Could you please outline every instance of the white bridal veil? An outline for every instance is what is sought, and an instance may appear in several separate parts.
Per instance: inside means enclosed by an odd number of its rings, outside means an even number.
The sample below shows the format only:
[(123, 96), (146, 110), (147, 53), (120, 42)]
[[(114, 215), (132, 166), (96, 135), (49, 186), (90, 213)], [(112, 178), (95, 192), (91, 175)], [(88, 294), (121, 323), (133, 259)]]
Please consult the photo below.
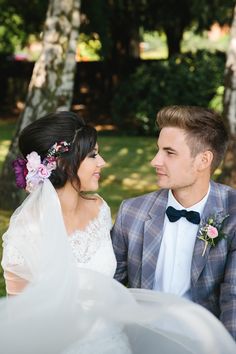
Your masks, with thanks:
[[(236, 353), (236, 346), (234, 341), (220, 322), (205, 309), (189, 301), (173, 295), (169, 295), (147, 290), (135, 289), (129, 290), (114, 280), (95, 272), (78, 269), (75, 264), (71, 249), (67, 238), (57, 194), (50, 182), (46, 180), (36, 191), (31, 194), (12, 216), (9, 229), (4, 236), (4, 242), (16, 247), (27, 261), (27, 273), (24, 267), (18, 267), (14, 269), (15, 273), (29, 280), (30, 284), (21, 295), (2, 299), (0, 303), (0, 352), (4, 354), (52, 354), (67, 353), (67, 349), (75, 342), (85, 341), (89, 334), (90, 342), (94, 332), (94, 342), (96, 348), (96, 338), (106, 334), (101, 327), (100, 331), (94, 331), (97, 323), (103, 321), (109, 329), (119, 327), (127, 335), (134, 354), (183, 354), (187, 353), (206, 354), (210, 353), (219, 354), (223, 353), (230, 354)], [(104, 349), (104, 354), (113, 354), (114, 348)]]

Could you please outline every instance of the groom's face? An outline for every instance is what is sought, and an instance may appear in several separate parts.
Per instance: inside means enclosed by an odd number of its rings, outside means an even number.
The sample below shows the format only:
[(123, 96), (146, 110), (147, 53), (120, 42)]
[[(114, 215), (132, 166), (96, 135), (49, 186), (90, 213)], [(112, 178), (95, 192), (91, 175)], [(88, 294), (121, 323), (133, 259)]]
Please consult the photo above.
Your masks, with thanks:
[(199, 177), (198, 172), (198, 157), (192, 157), (190, 148), (186, 141), (186, 134), (184, 130), (176, 127), (164, 127), (161, 131), (157, 143), (158, 151), (151, 164), (156, 170), (158, 181), (158, 185), (162, 188), (166, 188), (176, 190), (190, 187), (196, 183)]

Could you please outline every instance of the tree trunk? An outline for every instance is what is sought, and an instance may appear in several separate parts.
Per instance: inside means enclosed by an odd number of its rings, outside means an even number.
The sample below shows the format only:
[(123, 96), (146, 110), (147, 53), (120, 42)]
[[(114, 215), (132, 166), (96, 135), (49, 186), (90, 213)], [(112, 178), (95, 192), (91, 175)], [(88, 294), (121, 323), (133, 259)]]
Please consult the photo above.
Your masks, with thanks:
[(225, 120), (229, 130), (231, 136), (231, 140), (229, 148), (224, 162), (223, 169), (223, 173), (221, 179), (221, 181), (234, 187), (236, 187), (236, 128), (236, 6), (235, 6), (233, 19), (231, 29), (231, 36), (227, 54), (227, 57), (225, 71), (225, 81), (224, 102), (223, 116)]
[(75, 57), (80, 23), (79, 14), (80, 0), (50, 0), (43, 35), (43, 47), (41, 55), (35, 65), (28, 91), (25, 108), (19, 118), (17, 129), (3, 167), (0, 182), (0, 208), (11, 209), (16, 207), (22, 201), (22, 192), (17, 189), (15, 185), (15, 180), (11, 164), (19, 153), (18, 146), (18, 139), (20, 131), (31, 122), (50, 112), (58, 110), (69, 110), (71, 106), (76, 65)]
[(184, 28), (183, 28), (180, 26), (172, 26), (164, 28), (164, 30), (167, 38), (168, 54), (168, 58), (171, 58), (173, 55), (180, 54), (181, 50), (181, 41), (183, 37)]
[(167, 42), (168, 52), (168, 58), (170, 58), (175, 55), (180, 54), (180, 45), (181, 37), (179, 36), (173, 36), (173, 32), (171, 31), (166, 31)]
[(224, 102), (224, 116), (226, 119), (229, 129), (229, 130), (232, 135), (236, 135), (236, 7), (235, 7), (233, 20), (231, 28), (231, 36), (227, 54), (227, 57), (225, 71), (225, 81)]

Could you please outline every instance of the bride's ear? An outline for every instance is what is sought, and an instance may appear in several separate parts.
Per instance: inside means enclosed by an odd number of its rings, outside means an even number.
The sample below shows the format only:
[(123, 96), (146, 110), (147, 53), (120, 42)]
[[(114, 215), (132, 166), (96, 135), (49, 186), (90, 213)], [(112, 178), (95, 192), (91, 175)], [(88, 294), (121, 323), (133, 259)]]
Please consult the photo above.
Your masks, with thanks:
[(211, 167), (214, 155), (213, 155), (212, 151), (208, 150), (201, 152), (198, 156), (198, 169), (200, 172), (206, 170), (211, 170)]

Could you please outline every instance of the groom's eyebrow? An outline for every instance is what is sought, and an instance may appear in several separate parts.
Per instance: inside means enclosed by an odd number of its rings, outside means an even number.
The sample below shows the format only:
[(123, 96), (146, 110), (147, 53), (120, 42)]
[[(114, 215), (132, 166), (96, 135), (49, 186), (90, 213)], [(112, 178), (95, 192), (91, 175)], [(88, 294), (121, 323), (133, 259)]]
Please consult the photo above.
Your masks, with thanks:
[(168, 151), (175, 152), (176, 154), (177, 151), (171, 147), (167, 147), (169, 146), (165, 147), (164, 146), (163, 150)]
[[(176, 150), (171, 147), (167, 146), (168, 147), (164, 147), (163, 150), (165, 151), (169, 151), (177, 153), (177, 150)], [(156, 144), (157, 149), (159, 150), (160, 148), (158, 142)]]

